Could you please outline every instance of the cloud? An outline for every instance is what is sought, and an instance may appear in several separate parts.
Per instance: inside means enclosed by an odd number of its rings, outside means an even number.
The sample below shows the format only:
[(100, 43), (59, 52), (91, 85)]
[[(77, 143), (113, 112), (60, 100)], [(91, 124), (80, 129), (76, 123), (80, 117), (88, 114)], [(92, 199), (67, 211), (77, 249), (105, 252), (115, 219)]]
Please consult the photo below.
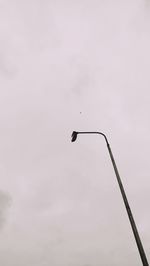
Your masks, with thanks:
[(1, 187), (9, 193), (0, 191), (0, 229), (6, 224), (8, 219), (8, 213), (11, 202), (10, 194), (14, 200), (10, 217), (10, 226), (1, 237), (1, 255), (0, 264), (4, 266), (20, 265), (24, 266), (71, 265), (87, 266), (106, 265), (126, 265), (127, 257), (131, 254), (128, 265), (138, 265), (136, 249), (125, 211), (114, 177), (112, 166), (103, 139), (98, 137), (80, 138), (75, 145), (70, 143), (70, 137), (72, 130), (102, 130), (107, 134), (129, 197), (138, 226), (142, 233), (148, 249), (150, 235), (149, 222), (149, 205), (145, 203), (150, 201), (149, 166), (149, 121), (149, 64), (150, 60), (149, 49), (150, 44), (149, 29), (149, 19), (141, 0), (114, 1), (80, 0), (31, 1), (6, 0), (0, 15), (1, 20), (0, 29), (1, 34), (0, 61), (1, 88), (0, 93), (0, 127), (1, 131), (0, 146), (0, 158), (2, 166)]
[(11, 197), (7, 193), (0, 190), (0, 230), (3, 227), (6, 221), (8, 207), (9, 209), (11, 202)]

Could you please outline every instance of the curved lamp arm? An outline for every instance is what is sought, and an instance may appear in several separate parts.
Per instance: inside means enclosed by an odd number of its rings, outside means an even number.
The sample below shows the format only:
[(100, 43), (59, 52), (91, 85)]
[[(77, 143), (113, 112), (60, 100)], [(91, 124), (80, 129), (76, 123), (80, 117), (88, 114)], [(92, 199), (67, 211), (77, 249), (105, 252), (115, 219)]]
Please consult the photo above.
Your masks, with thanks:
[(95, 132), (97, 131), (93, 132), (95, 131), (91, 132), (81, 132), (73, 131), (72, 133), (72, 137), (71, 141), (74, 142), (76, 141), (78, 133), (79, 134), (99, 134), (103, 136), (104, 137), (107, 144), (108, 145), (109, 145), (108, 140), (105, 134), (101, 132)]

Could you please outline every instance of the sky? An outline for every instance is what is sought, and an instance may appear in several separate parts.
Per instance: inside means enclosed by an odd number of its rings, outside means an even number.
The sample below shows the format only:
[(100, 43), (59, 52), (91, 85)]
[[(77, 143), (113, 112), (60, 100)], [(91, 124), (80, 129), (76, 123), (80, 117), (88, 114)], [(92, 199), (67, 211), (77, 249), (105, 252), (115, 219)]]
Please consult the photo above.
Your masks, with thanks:
[(149, 116), (150, 110), (150, 77), (149, 73), (150, 65), (150, 0), (69, 0), (10, 0), (0, 0), (0, 130), (1, 134), (0, 145), (0, 264), (4, 266), (111, 266), (140, 266), (141, 262), (112, 166), (104, 139), (99, 135), (79, 136), (76, 143), (71, 143), (71, 134), (73, 130), (80, 131), (102, 131), (107, 135), (117, 164), (148, 260), (150, 261), (150, 182), (149, 178), (150, 166), (149, 160), (150, 132)]

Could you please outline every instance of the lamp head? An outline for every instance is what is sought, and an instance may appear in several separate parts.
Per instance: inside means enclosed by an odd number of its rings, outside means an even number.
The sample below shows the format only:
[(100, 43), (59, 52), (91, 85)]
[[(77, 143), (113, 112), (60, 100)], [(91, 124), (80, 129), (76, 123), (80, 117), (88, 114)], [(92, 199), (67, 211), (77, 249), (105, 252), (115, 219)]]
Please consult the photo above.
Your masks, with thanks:
[(72, 136), (70, 137), (72, 137), (71, 141), (74, 142), (76, 141), (78, 132), (74, 131), (73, 130)]

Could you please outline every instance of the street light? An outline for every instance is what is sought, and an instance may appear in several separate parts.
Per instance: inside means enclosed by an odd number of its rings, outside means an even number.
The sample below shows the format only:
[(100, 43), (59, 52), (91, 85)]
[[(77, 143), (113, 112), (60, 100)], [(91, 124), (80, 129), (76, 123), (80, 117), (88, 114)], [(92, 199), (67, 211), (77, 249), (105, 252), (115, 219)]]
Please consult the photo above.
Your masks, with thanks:
[(108, 141), (106, 135), (101, 132), (81, 132), (74, 131), (73, 130), (72, 137), (71, 141), (74, 142), (76, 141), (78, 134), (98, 134), (102, 135), (105, 139), (109, 153), (111, 160), (115, 173), (118, 183), (121, 193), (125, 206), (128, 216), (131, 226), (135, 239), (140, 255), (143, 265), (144, 266), (149, 266), (144, 249), (141, 241), (140, 238), (135, 222), (129, 205), (125, 191), (119, 174), (114, 158)]

